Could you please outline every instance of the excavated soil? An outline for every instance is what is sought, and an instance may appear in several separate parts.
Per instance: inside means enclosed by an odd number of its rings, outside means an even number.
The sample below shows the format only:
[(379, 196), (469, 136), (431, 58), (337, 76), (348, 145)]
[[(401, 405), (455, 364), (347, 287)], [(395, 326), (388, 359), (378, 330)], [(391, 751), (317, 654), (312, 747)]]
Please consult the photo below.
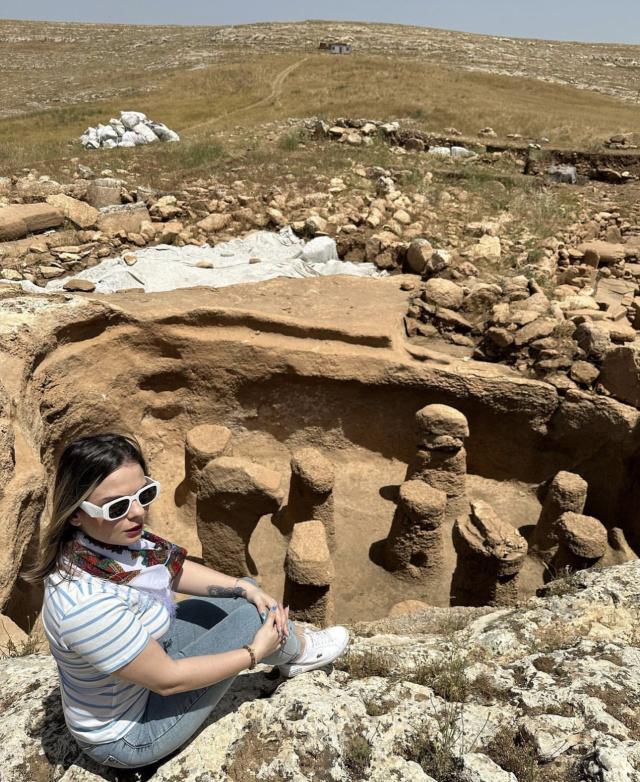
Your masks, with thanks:
[[(56, 456), (69, 439), (82, 433), (127, 427), (141, 438), (153, 475), (164, 487), (151, 517), (155, 530), (187, 546), (194, 557), (201, 554), (196, 532), (194, 496), (185, 491), (185, 435), (196, 424), (222, 424), (232, 429), (234, 454), (281, 472), (283, 487), (289, 486), (291, 451), (303, 445), (316, 446), (336, 468), (335, 503), (337, 535), (335, 592), (337, 621), (384, 617), (395, 602), (411, 598), (448, 606), (455, 559), (449, 525), (445, 529), (445, 577), (428, 588), (419, 582), (400, 580), (378, 564), (380, 545), (389, 532), (399, 485), (415, 452), (414, 415), (431, 402), (452, 405), (468, 416), (470, 433), (467, 445), (469, 497), (489, 501), (498, 514), (528, 537), (540, 511), (539, 489), (562, 468), (577, 472), (590, 483), (586, 512), (598, 517), (607, 527), (622, 527), (631, 543), (637, 545), (637, 519), (628, 498), (636, 495), (637, 411), (609, 399), (575, 391), (561, 398), (551, 385), (521, 378), (505, 367), (427, 353), (419, 359), (407, 352), (401, 326), (409, 294), (400, 288), (405, 276), (378, 279), (331, 278), (273, 281), (218, 290), (200, 288), (149, 295), (132, 291), (109, 295), (12, 298), (13, 319), (5, 318), (0, 338), (0, 361), (16, 439), (14, 488), (0, 502), (4, 525), (17, 523), (7, 515), (17, 485), (42, 464), (49, 477)], [(255, 531), (249, 546), (256, 573), (268, 590), (281, 595), (287, 539), (270, 517), (264, 517)], [(529, 595), (547, 579), (542, 564), (529, 557), (520, 577), (520, 594)], [(24, 606), (36, 600), (18, 579), (4, 611), (24, 625)], [(30, 545), (4, 553), (17, 567), (28, 560), (38, 535), (37, 519), (21, 524)]]

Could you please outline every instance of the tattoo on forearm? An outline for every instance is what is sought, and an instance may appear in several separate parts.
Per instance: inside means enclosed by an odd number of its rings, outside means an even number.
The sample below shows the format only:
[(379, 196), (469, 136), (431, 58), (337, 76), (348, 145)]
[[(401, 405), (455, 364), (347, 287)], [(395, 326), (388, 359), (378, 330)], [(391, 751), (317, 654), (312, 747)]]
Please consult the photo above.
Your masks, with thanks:
[(239, 597), (246, 598), (246, 590), (241, 587), (224, 587), (213, 585), (209, 585), (207, 589), (209, 596), (216, 597)]

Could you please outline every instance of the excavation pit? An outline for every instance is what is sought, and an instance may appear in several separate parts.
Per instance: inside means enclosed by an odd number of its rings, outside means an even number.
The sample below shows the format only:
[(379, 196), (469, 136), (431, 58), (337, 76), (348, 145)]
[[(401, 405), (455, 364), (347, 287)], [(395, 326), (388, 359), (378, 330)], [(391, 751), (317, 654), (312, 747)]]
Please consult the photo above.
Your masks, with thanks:
[[(186, 546), (192, 555), (224, 565), (225, 549), (217, 550), (213, 532), (202, 551), (197, 524), (207, 523), (196, 484), (185, 473), (185, 442), (195, 426), (227, 427), (223, 453), (212, 452), (213, 460), (222, 459), (280, 476), (281, 509), (259, 518), (246, 543), (246, 568), (273, 594), (284, 594), (284, 566), (293, 522), (287, 511), (293, 453), (311, 447), (333, 466), (332, 510), (336, 543), (330, 547), (335, 572), (331, 585), (337, 622), (385, 617), (393, 605), (409, 598), (440, 606), (468, 603), (475, 573), (458, 572), (452, 518), (444, 520), (440, 577), (428, 580), (386, 569), (383, 552), (401, 489), (417, 450), (416, 413), (427, 405), (448, 405), (466, 416), (466, 500), (488, 502), (497, 516), (531, 540), (548, 484), (560, 470), (578, 474), (589, 484), (584, 512), (605, 524), (616, 546), (608, 546), (599, 564), (611, 564), (634, 554), (619, 544), (620, 529), (632, 547), (640, 543), (634, 499), (637, 494), (638, 411), (613, 400), (577, 391), (562, 396), (549, 384), (521, 378), (502, 366), (428, 354), (418, 359), (407, 351), (401, 329), (408, 293), (400, 289), (404, 278), (371, 279), (333, 278), (275, 281), (216, 290), (202, 288), (149, 295), (131, 291), (107, 296), (53, 297), (45, 304), (27, 295), (17, 300), (14, 322), (0, 334), (6, 401), (0, 419), (14, 441), (15, 466), (8, 467), (0, 509), (8, 547), (4, 553), (7, 575), (0, 594), (4, 612), (22, 624), (33, 619), (37, 598), (16, 575), (33, 554), (39, 531), (39, 509), (55, 458), (68, 440), (86, 432), (126, 428), (139, 436), (154, 476), (164, 487), (150, 518), (155, 531)], [(517, 598), (528, 596), (553, 575), (544, 560), (531, 550), (517, 576)], [(242, 576), (237, 557), (228, 571)], [(416, 556), (417, 572), (425, 564)]]

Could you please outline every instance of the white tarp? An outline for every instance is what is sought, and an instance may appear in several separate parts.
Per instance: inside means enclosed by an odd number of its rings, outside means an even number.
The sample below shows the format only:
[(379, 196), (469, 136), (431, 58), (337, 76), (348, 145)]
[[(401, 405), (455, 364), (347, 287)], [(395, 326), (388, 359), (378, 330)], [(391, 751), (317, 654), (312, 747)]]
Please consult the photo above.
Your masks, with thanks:
[[(374, 264), (344, 262), (338, 259), (335, 242), (329, 237), (318, 237), (307, 243), (297, 237), (289, 227), (277, 233), (258, 231), (247, 236), (211, 247), (207, 245), (202, 247), (190, 245), (183, 247), (160, 245), (135, 251), (137, 262), (130, 267), (121, 257), (102, 260), (98, 265), (77, 273), (49, 281), (44, 289), (27, 282), (21, 283), (25, 291), (44, 293), (61, 291), (68, 279), (85, 279), (94, 282), (98, 293), (111, 293), (128, 288), (139, 288), (151, 293), (198, 286), (222, 287), (240, 283), (255, 282), (281, 277), (298, 278), (344, 274), (354, 276), (381, 277), (388, 274), (377, 269)], [(213, 268), (203, 268), (198, 262), (210, 263)]]

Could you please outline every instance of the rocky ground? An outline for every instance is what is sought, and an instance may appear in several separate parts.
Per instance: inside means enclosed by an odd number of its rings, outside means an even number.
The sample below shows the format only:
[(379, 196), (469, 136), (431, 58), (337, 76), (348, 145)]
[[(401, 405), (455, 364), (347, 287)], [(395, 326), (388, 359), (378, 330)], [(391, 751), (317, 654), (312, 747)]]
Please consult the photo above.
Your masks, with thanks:
[[(483, 129), (484, 143), (454, 135), (434, 139), (408, 124), (339, 119), (333, 124), (310, 119), (263, 128), (266, 141), (282, 153), (290, 146), (291, 155), (338, 154), (333, 176), (317, 171), (299, 181), (292, 161), (271, 186), (248, 172), (252, 161), (216, 176), (188, 180), (170, 193), (143, 185), (135, 172), (92, 169), (77, 162), (71, 182), (60, 182), (36, 173), (0, 179), (0, 198), (7, 208), (0, 210), (0, 278), (7, 282), (31, 281), (37, 284), (93, 266), (103, 258), (121, 254), (133, 266), (136, 248), (162, 243), (178, 245), (216, 243), (259, 229), (278, 229), (289, 224), (300, 237), (333, 236), (342, 260), (373, 262), (388, 273), (409, 272), (417, 275), (405, 322), (408, 343), (443, 353), (506, 364), (525, 376), (544, 378), (565, 394), (569, 388), (586, 388), (636, 406), (640, 401), (636, 388), (640, 319), (640, 216), (635, 200), (634, 151), (629, 151), (621, 161), (601, 153), (574, 155), (577, 185), (557, 183), (547, 171), (566, 155), (558, 150), (515, 139), (499, 144), (490, 140), (491, 128)], [(69, 283), (67, 290), (92, 291), (90, 282)], [(387, 165), (366, 165), (369, 157)]]
[(82, 782), (152, 780), (156, 782), (209, 782), (261, 780), (410, 780), (428, 782), (636, 782), (640, 779), (640, 720), (638, 563), (575, 574), (568, 580), (549, 583), (541, 596), (509, 609), (433, 609), (355, 625), (349, 651), (333, 671), (317, 671), (289, 681), (278, 680), (264, 665), (254, 673), (242, 675), (197, 737), (167, 762), (137, 772), (105, 771), (83, 757), (65, 730), (61, 713), (55, 667), (50, 657), (30, 655), (1, 660), (3, 721), (0, 730), (0, 779), (4, 782), (35, 780)]
[[(591, 510), (627, 559), (637, 541), (635, 514), (622, 507), (628, 480), (632, 497), (640, 391), (640, 159), (637, 133), (621, 133), (609, 118), (624, 110), (623, 128), (631, 128), (640, 81), (640, 47), (528, 41), (386, 25), (312, 23), (211, 28), (117, 27), (0, 22), (0, 65), (12, 78), (0, 84), (0, 106), (9, 123), (34, 110), (64, 108), (26, 117), (26, 146), (0, 150), (0, 328), (2, 356), (0, 433), (6, 445), (0, 480), (6, 550), (0, 588), (4, 613), (15, 617), (29, 600), (17, 573), (36, 534), (46, 489), (44, 459), (91, 411), (106, 426), (117, 414), (144, 432), (159, 468), (171, 482), (182, 468), (184, 435), (196, 421), (233, 421), (237, 444), (247, 458), (287, 461), (293, 440), (345, 451), (351, 446), (396, 459), (401, 481), (419, 394), (425, 404), (446, 399), (470, 415), (470, 477), (515, 527), (536, 523), (530, 507), (512, 520), (509, 500), (526, 484), (532, 495), (563, 469), (582, 475)], [(33, 654), (38, 640), (2, 616), (2, 708), (0, 782), (91, 782), (392, 779), (449, 782), (632, 782), (640, 779), (637, 561), (583, 572), (543, 587), (538, 597), (505, 609), (399, 607), (387, 619), (354, 625), (351, 650), (336, 669), (281, 683), (265, 670), (243, 676), (204, 730), (185, 750), (155, 769), (124, 775), (87, 765), (64, 730), (52, 658)], [(291, 76), (322, 39), (350, 40), (356, 52), (407, 64), (399, 79), (428, 60), (446, 68), (525, 77), (602, 93), (626, 101), (592, 104), (601, 124), (582, 141), (509, 127), (509, 113), (476, 127), (427, 129), (420, 106), (409, 116), (287, 116), (277, 106), (301, 87)], [(380, 303), (380, 281), (342, 282), (349, 304), (335, 292), (341, 277), (317, 286), (274, 283), (255, 290), (184, 292), (161, 299), (92, 297), (93, 284), (77, 278), (47, 301), (21, 287), (75, 274), (119, 254), (135, 273), (136, 251), (149, 245), (217, 244), (255, 230), (288, 227), (302, 237), (331, 236), (343, 261), (370, 262), (397, 278), (384, 282), (396, 309)], [(211, 79), (207, 65), (233, 63), (248, 55), (267, 58), (275, 76), (244, 102), (223, 107), (224, 122), (213, 132), (209, 114), (190, 113), (183, 142), (115, 154), (82, 152), (77, 138), (89, 122), (109, 121), (99, 100), (127, 101), (162, 92), (169, 75), (180, 72)], [(352, 468), (342, 465), (343, 507), (367, 525), (366, 494), (378, 501), (389, 466), (378, 465), (356, 495), (357, 457)], [(106, 368), (134, 351), (149, 353), (141, 368), (113, 376), (96, 371), (95, 339)], [(44, 160), (53, 117), (76, 129)], [(245, 124), (243, 111), (267, 106), (270, 115)], [(245, 84), (234, 71), (230, 89), (241, 94)], [(538, 561), (535, 586), (549, 579)], [(76, 382), (87, 398), (69, 401)], [(384, 506), (380, 535), (392, 516)], [(27, 167), (11, 166), (15, 151)], [(294, 390), (297, 405), (281, 406)]]
[(216, 27), (121, 26), (5, 21), (0, 22), (0, 71), (11, 76), (0, 88), (0, 116), (11, 116), (39, 109), (116, 97), (126, 99), (139, 84), (149, 89), (160, 82), (166, 72), (177, 69), (202, 68), (219, 61), (243, 55), (317, 50), (321, 41), (340, 40), (352, 43), (355, 52), (421, 61), (438, 62), (456, 69), (530, 77), (551, 83), (597, 91), (637, 103), (640, 86), (640, 46), (515, 39), (399, 25), (318, 22), (270, 23)]

